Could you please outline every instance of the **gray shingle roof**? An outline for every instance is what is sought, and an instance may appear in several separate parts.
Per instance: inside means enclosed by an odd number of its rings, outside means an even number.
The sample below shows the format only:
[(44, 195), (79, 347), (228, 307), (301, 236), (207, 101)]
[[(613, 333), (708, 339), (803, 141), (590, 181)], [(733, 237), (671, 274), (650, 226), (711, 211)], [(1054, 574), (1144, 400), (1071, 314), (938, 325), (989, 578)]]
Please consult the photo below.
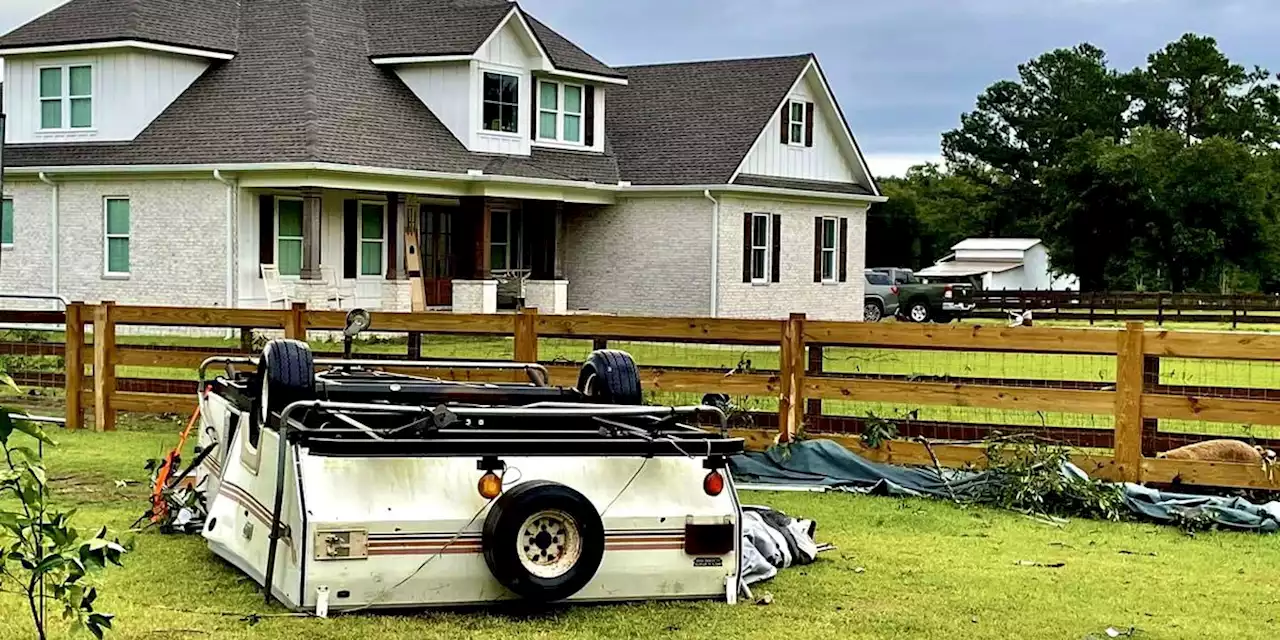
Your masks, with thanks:
[(237, 51), (237, 36), (242, 0), (73, 0), (0, 37), (0, 48), (82, 43), (130, 39), (230, 53)]
[(862, 195), (872, 195), (871, 191), (864, 185), (849, 183), (796, 179), (746, 174), (741, 174), (735, 179), (734, 184), (752, 186), (799, 190)]
[(368, 18), (369, 47), (368, 55), (374, 57), (470, 54), (475, 52), (514, 6), (506, 0), (361, 0)]
[(684, 184), (726, 184), (812, 57), (808, 55), (785, 57), (621, 67), (628, 79), (628, 86), (607, 89), (606, 127), (625, 179), (637, 184), (669, 185)]
[(623, 73), (601, 62), (526, 12), (524, 16), (530, 27), (557, 69), (613, 77), (625, 77)]

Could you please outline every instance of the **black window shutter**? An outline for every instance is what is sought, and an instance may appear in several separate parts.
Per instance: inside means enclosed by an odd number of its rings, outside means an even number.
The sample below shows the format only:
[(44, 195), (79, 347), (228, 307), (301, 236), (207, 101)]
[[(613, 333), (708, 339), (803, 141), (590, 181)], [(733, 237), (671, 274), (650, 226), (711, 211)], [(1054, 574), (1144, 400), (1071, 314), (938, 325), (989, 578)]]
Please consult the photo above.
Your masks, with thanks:
[(343, 277), (347, 279), (354, 279), (358, 277), (359, 238), (359, 231), (360, 230), (358, 200), (344, 200), (343, 242)]
[[(260, 217), (259, 238), (259, 264), (274, 264), (275, 260), (274, 254), (275, 242), (275, 197), (268, 195), (260, 195), (259, 200), (259, 213)], [(262, 273), (259, 269), (259, 278)]]
[(848, 258), (847, 254), (848, 242), (848, 218), (841, 218), (839, 224), (839, 249), (837, 258), (838, 262), (839, 282), (847, 282), (848, 273), (847, 264)]
[(814, 282), (818, 283), (822, 282), (822, 266), (823, 232), (823, 217), (815, 217), (814, 252), (814, 265), (813, 270)]
[(814, 143), (814, 130), (815, 104), (810, 102), (806, 104), (805, 137), (805, 147), (813, 147)]
[(595, 140), (595, 87), (591, 85), (586, 85), (584, 92), (584, 123), (585, 128), (584, 135), (584, 144), (589, 147), (594, 146)]
[(785, 145), (790, 143), (789, 135), (790, 129), (790, 100), (784, 102), (781, 110), (780, 117), (781, 143)]
[(772, 266), (771, 281), (775, 283), (780, 282), (781, 252), (781, 214), (774, 214), (772, 217)]
[(744, 213), (743, 243), (743, 283), (749, 283), (752, 281), (752, 227), (753, 215), (750, 213)]
[(533, 107), (530, 111), (530, 139), (534, 141), (538, 139), (538, 123), (540, 112), (540, 87), (541, 83), (535, 78), (533, 82), (533, 90), (532, 94), (533, 98)]

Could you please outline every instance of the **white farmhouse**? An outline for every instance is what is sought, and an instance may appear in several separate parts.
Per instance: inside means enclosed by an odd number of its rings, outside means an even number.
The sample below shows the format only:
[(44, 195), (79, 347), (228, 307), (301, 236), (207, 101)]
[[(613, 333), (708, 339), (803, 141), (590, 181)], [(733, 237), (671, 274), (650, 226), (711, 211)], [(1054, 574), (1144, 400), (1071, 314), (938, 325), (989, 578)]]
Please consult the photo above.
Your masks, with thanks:
[(1007, 238), (969, 238), (953, 246), (953, 253), (941, 259), (935, 264), (918, 272), (919, 277), (942, 280), (969, 280), (984, 290), (1080, 290), (1076, 276), (1055, 274), (1050, 267), (1049, 253), (1041, 239)]
[[(259, 307), (285, 302), (271, 292), (282, 282), (290, 300), (321, 306), (492, 312), (509, 283), (518, 282), (527, 304), (548, 313), (579, 310), (648, 315), (783, 317), (794, 311), (825, 319), (862, 318), (865, 212), (882, 198), (818, 62), (813, 55), (625, 67), (607, 66), (509, 0), (73, 0), (0, 38), (4, 70), (3, 110), (8, 116), (0, 291), (50, 293), (85, 301)], [(421, 270), (405, 257), (415, 245), (420, 249)]]

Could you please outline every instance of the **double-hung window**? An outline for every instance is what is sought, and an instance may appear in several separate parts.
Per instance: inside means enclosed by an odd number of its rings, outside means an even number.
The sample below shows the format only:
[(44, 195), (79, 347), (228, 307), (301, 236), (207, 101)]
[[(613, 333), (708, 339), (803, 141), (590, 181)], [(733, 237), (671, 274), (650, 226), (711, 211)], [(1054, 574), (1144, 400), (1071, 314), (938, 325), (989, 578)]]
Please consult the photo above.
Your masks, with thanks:
[(130, 274), (130, 225), (131, 211), (130, 200), (126, 198), (109, 198), (104, 198), (104, 251), (106, 258), (104, 268), (105, 276), (123, 276)]
[(837, 218), (822, 218), (821, 223), (821, 246), (820, 250), (821, 270), (821, 280), (828, 283), (837, 281), (838, 274), (837, 265), (839, 260), (838, 223)]
[(283, 276), (300, 276), (302, 268), (303, 230), (303, 217), (304, 201), (299, 198), (276, 197), (277, 239), (277, 266), (279, 274)]
[(509, 272), (525, 268), (521, 249), (522, 245), (523, 222), (520, 212), (494, 211), (491, 214), (490, 267), (493, 272)]
[(361, 202), (360, 207), (360, 276), (378, 276), (382, 274), (385, 267), (384, 263), (386, 234), (385, 225), (385, 204), (368, 202)]
[(540, 81), (539, 86), (539, 102), (538, 139), (575, 144), (583, 144), (584, 87), (580, 85), (547, 81)]
[(12, 199), (6, 198), (0, 201), (0, 247), (11, 247), (14, 242), (14, 205)]
[(771, 238), (771, 215), (764, 213), (752, 214), (750, 250), (751, 254), (750, 271), (751, 282), (769, 282), (769, 257), (772, 245)]
[(788, 139), (790, 144), (803, 146), (806, 142), (807, 106), (805, 102), (793, 100), (789, 102), (788, 113)]
[(67, 65), (69, 66), (44, 67), (39, 70), (39, 90), (41, 130), (87, 129), (93, 127), (93, 67), (88, 65)]
[(487, 131), (510, 133), (519, 133), (519, 76), (490, 72), (483, 73), (482, 106), (483, 129)]

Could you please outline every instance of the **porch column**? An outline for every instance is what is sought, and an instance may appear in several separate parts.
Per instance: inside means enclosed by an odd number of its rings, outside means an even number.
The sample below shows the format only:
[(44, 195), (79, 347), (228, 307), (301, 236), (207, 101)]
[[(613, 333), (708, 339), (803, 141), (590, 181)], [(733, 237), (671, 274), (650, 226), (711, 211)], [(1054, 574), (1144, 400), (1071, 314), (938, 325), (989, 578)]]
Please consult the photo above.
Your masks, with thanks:
[(400, 247), (403, 236), (399, 228), (399, 221), (407, 219), (406, 210), (407, 202), (404, 194), (393, 192), (387, 194), (387, 220), (386, 227), (389, 236), (386, 240), (387, 244), (387, 263), (386, 280), (402, 280), (407, 278), (403, 262), (400, 256)]
[(322, 215), (322, 201), (321, 192), (317, 190), (308, 190), (303, 192), (303, 238), (301, 280), (322, 280), (321, 263), (322, 229), (321, 225)]
[(487, 280), (491, 278), (491, 258), (490, 254), (491, 230), (491, 220), (489, 204), (484, 197), (472, 197), (462, 198), (462, 219), (472, 230), (471, 238), (473, 242), (472, 253), (473, 261), (470, 280)]

